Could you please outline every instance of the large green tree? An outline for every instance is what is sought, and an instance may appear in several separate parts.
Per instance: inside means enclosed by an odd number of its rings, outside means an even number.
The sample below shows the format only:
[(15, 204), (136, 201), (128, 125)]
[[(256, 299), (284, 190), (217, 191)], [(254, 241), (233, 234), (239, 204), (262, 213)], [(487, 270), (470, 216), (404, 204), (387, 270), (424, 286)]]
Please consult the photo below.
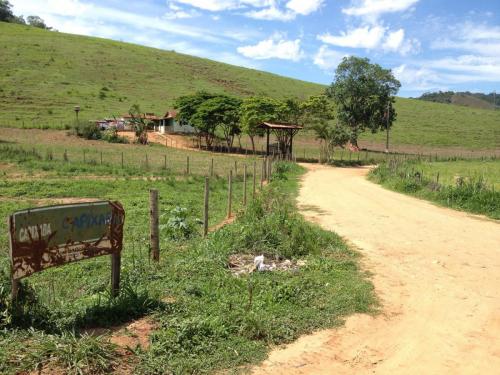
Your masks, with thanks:
[[(400, 87), (400, 83), (389, 69), (384, 69), (380, 65), (370, 63), (369, 59), (351, 56), (344, 58), (337, 68), (333, 82), (327, 90), (327, 95), (335, 100), (337, 108), (337, 114), (340, 125), (347, 126), (350, 130), (350, 142), (354, 148), (358, 148), (358, 137), (364, 131), (369, 130), (373, 133), (391, 126), (396, 117), (396, 113), (392, 105), (394, 98)], [(387, 119), (387, 111), (389, 107), (389, 119)]]
[(208, 147), (211, 147), (213, 138), (215, 136), (217, 129), (220, 129), (227, 144), (228, 150), (232, 147), (235, 135), (239, 132), (239, 112), (241, 101), (240, 99), (235, 98), (224, 95), (218, 95), (206, 100), (198, 106), (195, 113), (190, 119), (190, 123), (195, 127), (204, 133), (206, 141)]
[(255, 136), (263, 136), (263, 130), (258, 126), (266, 121), (274, 121), (279, 120), (280, 112), (282, 109), (283, 103), (277, 100), (271, 98), (258, 96), (259, 97), (251, 97), (244, 99), (241, 105), (240, 115), (241, 130), (249, 136), (252, 144), (252, 149), (255, 153), (255, 145), (254, 140)]
[(13, 7), (12, 6), (9, 1), (4, 0), (0, 0), (0, 21), (7, 22), (12, 22), (12, 21), (15, 17), (11, 9)]

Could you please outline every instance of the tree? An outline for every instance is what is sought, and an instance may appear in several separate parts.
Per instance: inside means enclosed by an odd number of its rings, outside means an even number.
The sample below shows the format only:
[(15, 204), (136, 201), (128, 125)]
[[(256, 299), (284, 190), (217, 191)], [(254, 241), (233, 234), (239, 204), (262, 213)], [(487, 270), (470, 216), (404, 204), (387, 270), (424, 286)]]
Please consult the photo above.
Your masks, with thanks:
[(278, 120), (285, 123), (301, 125), (302, 123), (304, 113), (304, 109), (301, 102), (295, 98), (287, 98), (282, 102), (280, 108), (279, 106)]
[(397, 93), (401, 85), (389, 69), (384, 69), (380, 65), (370, 63), (369, 59), (351, 56), (344, 58), (337, 68), (333, 82), (327, 90), (327, 95), (335, 100), (337, 107), (339, 124), (346, 126), (350, 129), (350, 143), (354, 148), (358, 148), (357, 140), (360, 134), (366, 130), (370, 130), (373, 133), (391, 126), (397, 115), (392, 105), (389, 115), (389, 121), (387, 121), (387, 107), (395, 101), (393, 96)]
[(12, 6), (9, 1), (4, 0), (0, 0), (0, 21), (7, 22), (12, 22), (12, 21), (15, 17), (11, 10)]
[(50, 30), (51, 28), (46, 25), (43, 19), (38, 16), (28, 16), (27, 19), (27, 23), (31, 26), (43, 29)]
[(240, 116), (241, 130), (250, 137), (252, 145), (252, 149), (255, 153), (255, 148), (254, 137), (264, 135), (263, 130), (259, 128), (259, 125), (266, 121), (275, 121), (279, 119), (280, 109), (283, 105), (280, 101), (266, 97), (251, 97), (244, 99), (241, 105)]
[(129, 110), (129, 112), (134, 129), (137, 143), (144, 145), (148, 144), (147, 124), (144, 120), (144, 117), (138, 104), (133, 104)]
[(195, 112), (190, 118), (190, 123), (195, 127), (204, 133), (208, 147), (211, 147), (213, 138), (215, 135), (217, 128), (220, 128), (226, 141), (229, 150), (232, 146), (235, 136), (239, 129), (239, 108), (242, 100), (224, 95), (218, 95), (206, 100), (197, 107)]

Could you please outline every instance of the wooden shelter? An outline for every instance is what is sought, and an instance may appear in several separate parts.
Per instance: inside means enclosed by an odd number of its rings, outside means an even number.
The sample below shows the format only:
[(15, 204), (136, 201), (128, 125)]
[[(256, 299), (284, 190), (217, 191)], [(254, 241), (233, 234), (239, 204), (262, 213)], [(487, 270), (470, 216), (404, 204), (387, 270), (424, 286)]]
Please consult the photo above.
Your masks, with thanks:
[(269, 140), (271, 131), (275, 135), (278, 141), (278, 150), (279, 154), (286, 158), (292, 157), (293, 149), (293, 138), (303, 127), (299, 125), (283, 123), (277, 123), (265, 122), (258, 126), (266, 131), (266, 155), (270, 155), (270, 145)]

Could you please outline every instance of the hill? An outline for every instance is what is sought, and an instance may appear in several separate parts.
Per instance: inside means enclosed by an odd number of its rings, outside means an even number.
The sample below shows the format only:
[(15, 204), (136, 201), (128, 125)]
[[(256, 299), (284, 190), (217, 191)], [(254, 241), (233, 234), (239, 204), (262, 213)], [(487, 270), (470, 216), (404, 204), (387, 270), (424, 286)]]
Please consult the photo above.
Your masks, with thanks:
[(428, 101), (447, 104), (454, 104), (476, 108), (489, 109), (495, 109), (495, 103), (498, 107), (500, 101), (500, 97), (498, 97), (493, 93), (486, 94), (482, 93), (460, 92), (447, 91), (445, 92), (440, 91), (436, 92), (425, 93), (417, 99)]
[[(301, 98), (324, 91), (324, 86), (251, 69), (243, 68), (177, 53), (104, 39), (53, 32), (26, 26), (0, 22), (0, 71), (5, 74), (0, 74), (0, 126), (19, 127), (40, 127), (61, 128), (66, 123), (74, 119), (73, 105), (81, 105), (80, 119), (93, 119), (126, 113), (132, 104), (138, 103), (144, 111), (161, 113), (170, 108), (175, 98), (201, 89), (240, 96), (262, 94), (279, 98), (294, 96)], [(396, 104), (398, 116), (391, 133), (391, 145), (412, 145), (432, 147), (455, 147), (467, 149), (500, 149), (500, 111), (454, 106), (414, 99), (398, 98)], [(364, 134), (361, 139), (372, 148), (383, 147), (385, 134)], [(304, 132), (298, 137), (317, 149), (314, 134)]]
[(324, 86), (268, 73), (172, 52), (104, 39), (54, 32), (26, 26), (0, 22), (0, 69), (4, 74), (0, 75), (0, 123), (21, 126), (23, 121), (30, 126), (33, 122), (53, 127), (66, 120), (74, 118), (73, 105), (81, 105), (81, 117), (89, 119), (126, 113), (132, 104), (138, 103), (144, 111), (162, 113), (169, 109), (176, 97), (202, 89), (217, 92), (223, 92), (239, 96), (262, 94), (280, 98), (289, 96), (304, 97), (323, 92)]

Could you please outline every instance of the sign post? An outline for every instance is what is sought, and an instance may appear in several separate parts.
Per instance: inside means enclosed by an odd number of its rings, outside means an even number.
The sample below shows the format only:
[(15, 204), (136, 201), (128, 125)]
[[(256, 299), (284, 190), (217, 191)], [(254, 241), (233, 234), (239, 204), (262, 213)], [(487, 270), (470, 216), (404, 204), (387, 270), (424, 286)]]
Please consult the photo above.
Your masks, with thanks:
[(112, 272), (111, 293), (115, 297), (119, 291), (121, 252), (123, 245), (123, 229), (125, 214), (123, 207), (119, 202), (100, 201), (95, 202), (50, 206), (24, 210), (13, 213), (9, 218), (10, 252), (11, 264), (12, 298), (16, 299), (19, 287), (19, 280), (32, 274), (48, 268), (103, 255), (111, 255)]

